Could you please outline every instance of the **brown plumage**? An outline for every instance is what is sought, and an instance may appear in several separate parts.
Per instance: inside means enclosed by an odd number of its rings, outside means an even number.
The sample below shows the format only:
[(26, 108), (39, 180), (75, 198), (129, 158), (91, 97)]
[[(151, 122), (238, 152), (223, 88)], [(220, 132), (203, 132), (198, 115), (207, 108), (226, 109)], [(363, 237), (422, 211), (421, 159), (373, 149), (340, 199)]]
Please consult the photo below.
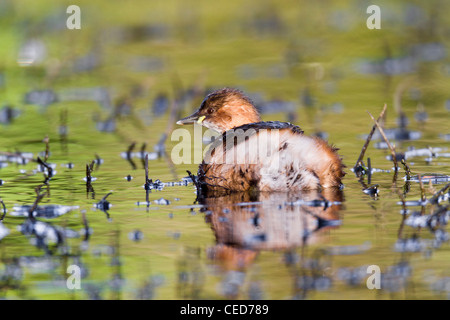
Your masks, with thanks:
[(341, 180), (344, 175), (342, 161), (337, 153), (337, 149), (330, 146), (324, 141), (319, 138), (305, 135), (300, 128), (289, 123), (277, 122), (263, 122), (251, 100), (240, 91), (235, 89), (225, 88), (211, 93), (205, 98), (200, 107), (194, 114), (177, 122), (178, 124), (199, 123), (206, 127), (222, 133), (222, 139), (218, 139), (213, 143), (198, 170), (198, 179), (202, 188), (207, 191), (245, 191), (249, 190), (268, 191), (296, 191), (310, 189), (317, 189), (341, 186)]

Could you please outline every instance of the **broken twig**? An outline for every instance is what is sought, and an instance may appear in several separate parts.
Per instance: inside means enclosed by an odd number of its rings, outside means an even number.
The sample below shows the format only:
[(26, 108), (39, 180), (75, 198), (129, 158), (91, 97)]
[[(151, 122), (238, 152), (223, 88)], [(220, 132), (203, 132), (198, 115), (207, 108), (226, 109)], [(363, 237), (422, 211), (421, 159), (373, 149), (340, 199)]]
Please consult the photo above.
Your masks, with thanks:
[(383, 137), (391, 152), (394, 165), (394, 169), (397, 174), (398, 168), (398, 167), (396, 155), (395, 150), (390, 143), (384, 132), (384, 131), (381, 126), (378, 122), (372, 115), (369, 111), (368, 113), (370, 117), (371, 117), (379, 131), (382, 136)]
[[(362, 148), (359, 156), (356, 162), (355, 167), (355, 168), (361, 165), (364, 157), (364, 155), (375, 131), (377, 126), (374, 124), (367, 138), (365, 143)], [(378, 121), (380, 121), (384, 115), (385, 112), (387, 107), (387, 104), (384, 104), (383, 110), (381, 112), (377, 120)]]

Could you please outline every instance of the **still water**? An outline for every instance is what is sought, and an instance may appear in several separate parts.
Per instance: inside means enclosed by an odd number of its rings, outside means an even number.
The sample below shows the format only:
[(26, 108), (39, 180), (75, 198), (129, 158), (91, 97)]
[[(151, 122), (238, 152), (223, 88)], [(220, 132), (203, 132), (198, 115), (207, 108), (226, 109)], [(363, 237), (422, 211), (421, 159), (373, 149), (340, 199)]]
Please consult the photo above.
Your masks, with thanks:
[[(449, 299), (450, 293), (448, 214), (449, 190), (436, 193), (450, 182), (450, 129), (448, 41), (443, 35), (450, 24), (444, 3), (421, 5), (404, 1), (397, 4), (382, 3), (382, 30), (367, 30), (365, 3), (337, 1), (325, 6), (309, 3), (262, 1), (227, 2), (213, 5), (206, 1), (113, 3), (99, 2), (95, 5), (81, 1), (82, 30), (66, 30), (66, 5), (47, 0), (35, 4), (7, 1), (1, 3), (0, 66), (0, 210), (0, 298), (9, 299)], [(212, 87), (237, 86), (250, 95), (261, 111), (264, 120), (289, 121), (300, 126), (307, 134), (319, 134), (338, 147), (347, 167), (343, 190), (289, 194), (237, 194), (200, 200), (186, 170), (196, 174), (197, 163), (173, 164), (171, 151), (180, 142), (171, 140), (175, 120), (192, 113)], [(364, 155), (365, 173), (357, 177), (352, 170), (373, 124), (367, 110), (376, 118), (386, 102), (388, 108), (383, 122), (386, 135), (408, 166), (399, 163), (396, 175), (390, 152), (377, 130)], [(380, 269), (379, 289), (369, 289), (373, 279), (370, 265)], [(183, 141), (186, 147), (205, 148), (205, 144)], [(148, 183), (146, 188), (145, 154), (148, 158)], [(73, 271), (80, 275), (78, 283)]]

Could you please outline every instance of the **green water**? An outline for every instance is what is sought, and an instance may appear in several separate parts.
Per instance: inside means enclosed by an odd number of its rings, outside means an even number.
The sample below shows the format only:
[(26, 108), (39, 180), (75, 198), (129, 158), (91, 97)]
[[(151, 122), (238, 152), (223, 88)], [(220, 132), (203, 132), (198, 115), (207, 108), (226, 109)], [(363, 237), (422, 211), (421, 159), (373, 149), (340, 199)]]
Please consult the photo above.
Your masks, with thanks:
[[(419, 141), (392, 141), (399, 153), (411, 148), (450, 148), (442, 134), (449, 134), (449, 110), (445, 108), (450, 83), (448, 54), (449, 42), (445, 35), (450, 24), (446, 2), (382, 2), (382, 29), (369, 31), (366, 26), (366, 4), (358, 1), (280, 2), (266, 0), (237, 2), (175, 1), (98, 2), (80, 1), (82, 30), (69, 30), (65, 27), (67, 3), (52, 1), (8, 1), (0, 3), (0, 102), (11, 106), (20, 114), (9, 124), (0, 124), (0, 149), (1, 153), (32, 152), (34, 160), (46, 148), (43, 138), (49, 136), (49, 163), (56, 163), (56, 174), (43, 187), (44, 173), (36, 172), (37, 162), (20, 165), (9, 162), (0, 172), (0, 196), (8, 211), (2, 223), (11, 232), (0, 241), (0, 299), (294, 299), (448, 299), (450, 249), (446, 225), (438, 227), (444, 240), (436, 244), (436, 232), (403, 224), (399, 194), (403, 192), (405, 172), (401, 166), (395, 184), (388, 150), (375, 148), (372, 140), (364, 159), (370, 156), (372, 167), (392, 171), (373, 173), (370, 183), (380, 185), (377, 199), (362, 192), (364, 186), (351, 172), (364, 142), (361, 136), (369, 133), (373, 124), (367, 110), (376, 117), (387, 102), (386, 128), (395, 128), (397, 115), (393, 94), (401, 87), (401, 108), (409, 119), (408, 129), (422, 132)], [(347, 164), (342, 205), (327, 209), (286, 205), (294, 199), (281, 195), (263, 195), (253, 206), (247, 203), (256, 199), (234, 197), (197, 204), (194, 185), (169, 186), (149, 194), (149, 200), (168, 199), (170, 204), (136, 205), (146, 200), (144, 167), (141, 159), (133, 158), (136, 168), (120, 155), (134, 142), (137, 153), (144, 142), (151, 153), (168, 126), (169, 112), (157, 118), (151, 111), (152, 101), (162, 92), (172, 104), (178, 93), (193, 87), (199, 93), (179, 104), (183, 117), (193, 111), (202, 101), (205, 89), (227, 86), (239, 87), (249, 94), (261, 93), (265, 100), (279, 99), (294, 102), (296, 117), (292, 120), (308, 134), (324, 130)], [(47, 249), (33, 245), (33, 236), (26, 236), (17, 229), (27, 218), (12, 215), (14, 206), (33, 205), (38, 185), (45, 195), (39, 204), (77, 206), (72, 211), (54, 219), (38, 219), (76, 232), (78, 237), (64, 239), (60, 246), (49, 243)], [(359, 63), (407, 56), (413, 45), (438, 43), (446, 53), (441, 57), (416, 59), (413, 70), (392, 75), (358, 72)], [(111, 107), (102, 107), (97, 101), (57, 101), (45, 107), (23, 102), (25, 94), (36, 90), (53, 90), (58, 96), (78, 88), (106, 88), (110, 94)], [(196, 172), (197, 164), (172, 165), (169, 160), (175, 142), (166, 140), (167, 157), (149, 160), (149, 179), (175, 183), (187, 175), (186, 170)], [(424, 156), (407, 159), (413, 174), (450, 175), (450, 159), (442, 156), (427, 161)], [(22, 45), (34, 37), (46, 45), (43, 61), (23, 68), (16, 61)], [(130, 113), (115, 117), (115, 132), (98, 132), (95, 119), (108, 120), (115, 106), (125, 98), (131, 107)], [(68, 265), (82, 266), (81, 289), (69, 290), (66, 285)], [(379, 265), (382, 275), (381, 290), (366, 287), (368, 265)], [(74, 70), (75, 60), (94, 52), (100, 61), (87, 71)], [(104, 161), (92, 171), (94, 192), (86, 190), (86, 167), (97, 155)], [(413, 239), (422, 246), (412, 250), (398, 250), (398, 239)], [(310, 213), (335, 220), (332, 225), (314, 232), (317, 222)], [(418, 182), (412, 182), (405, 200), (420, 200), (421, 192)], [(289, 120), (285, 111), (263, 114), (263, 120)], [(424, 124), (413, 120), (421, 102), (429, 118)], [(107, 199), (112, 205), (107, 214), (94, 206), (111, 191)], [(446, 184), (424, 185), (427, 199)], [(306, 88), (315, 101), (312, 106), (305, 105), (300, 97)], [(133, 242), (129, 234), (139, 229), (144, 238)], [(84, 234), (85, 220), (92, 232), (86, 241)], [(423, 214), (430, 214), (437, 206), (426, 205)], [(60, 135), (60, 125), (67, 126), (67, 136)], [(342, 108), (332, 109), (333, 103), (340, 103)], [(414, 18), (405, 22), (407, 12)], [(64, 165), (74, 163), (72, 170)], [(67, 121), (60, 120), (67, 112)]]

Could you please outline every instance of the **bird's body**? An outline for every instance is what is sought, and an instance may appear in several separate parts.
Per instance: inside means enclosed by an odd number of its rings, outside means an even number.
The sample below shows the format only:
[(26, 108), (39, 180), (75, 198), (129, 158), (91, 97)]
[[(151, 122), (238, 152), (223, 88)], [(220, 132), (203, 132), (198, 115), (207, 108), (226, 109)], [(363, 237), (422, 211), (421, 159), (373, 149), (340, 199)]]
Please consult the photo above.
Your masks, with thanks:
[(204, 126), (222, 133), (222, 139), (218, 139), (212, 144), (198, 170), (198, 180), (204, 189), (208, 191), (246, 191), (250, 190), (265, 191), (295, 191), (333, 187), (340, 187), (342, 178), (344, 174), (342, 162), (335, 149), (319, 138), (305, 135), (299, 127), (286, 122), (262, 122), (255, 108), (249, 99), (238, 90), (225, 88), (214, 92), (207, 96), (198, 111), (191, 116), (180, 120), (179, 124), (198, 122)]

